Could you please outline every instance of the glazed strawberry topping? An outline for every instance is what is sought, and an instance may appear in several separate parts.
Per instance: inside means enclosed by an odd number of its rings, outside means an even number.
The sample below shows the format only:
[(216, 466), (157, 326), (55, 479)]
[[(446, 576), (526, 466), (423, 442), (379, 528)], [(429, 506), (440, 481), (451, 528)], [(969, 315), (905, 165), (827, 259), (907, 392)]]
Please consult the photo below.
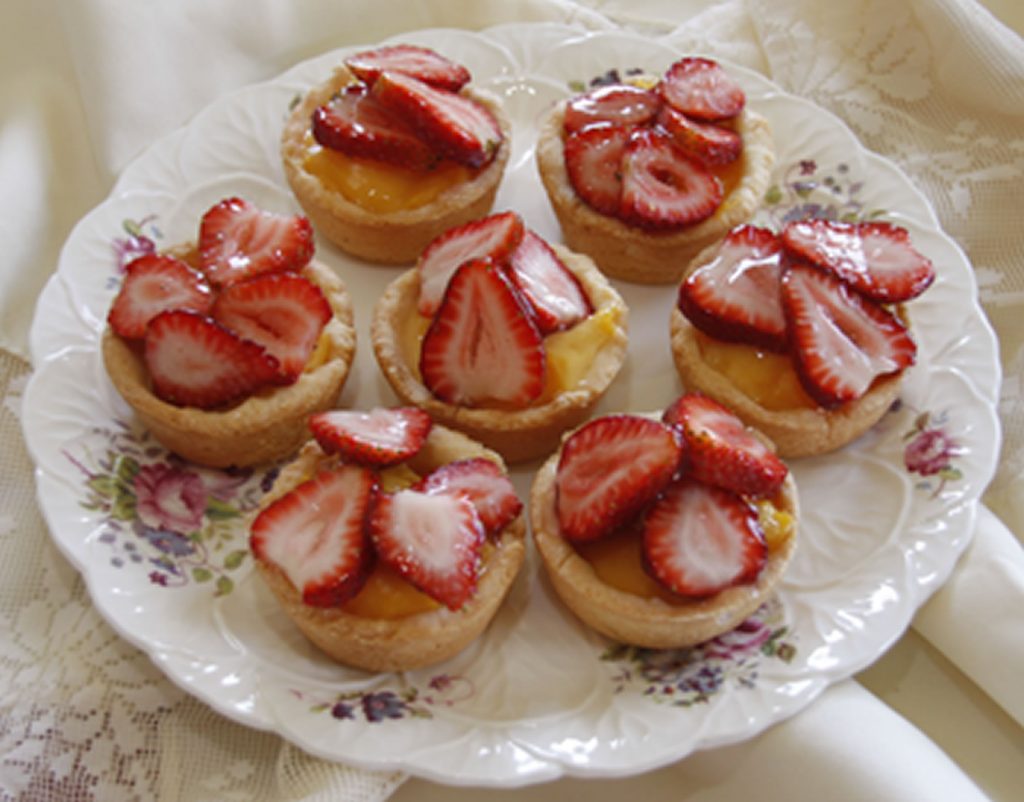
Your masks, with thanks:
[(679, 286), (678, 307), (695, 327), (712, 337), (726, 341), (750, 343), (769, 350), (783, 352), (788, 346), (786, 322), (782, 307), (780, 290), (782, 246), (774, 232), (767, 229), (745, 225), (733, 229), (722, 242), (715, 254), (689, 274)]
[(432, 86), (454, 92), (460, 89), (471, 80), (470, 72), (463, 66), (428, 48), (402, 43), (359, 52), (346, 58), (344, 62), (351, 72), (367, 84), (372, 84), (383, 71), (397, 72), (411, 76)]
[(176, 309), (162, 312), (150, 321), (145, 341), (144, 357), (155, 395), (169, 403), (211, 409), (231, 403), (245, 397), (260, 388), (278, 381), (279, 362), (261, 346), (238, 336), (208, 317), (192, 311)]
[(764, 441), (752, 433), (733, 412), (707, 396), (690, 392), (682, 396), (666, 409), (662, 421), (679, 427), (687, 446), (688, 470), (693, 478), (746, 496), (757, 497), (770, 497), (779, 491), (789, 470)]
[(332, 316), (331, 307), (318, 286), (297, 273), (283, 272), (263, 275), (225, 287), (217, 297), (212, 314), (217, 321), (245, 338), (261, 345), (278, 360), (282, 380), (286, 383), (294, 382), (302, 374), (323, 329)]
[(693, 597), (704, 597), (715, 594), (731, 586), (756, 580), (767, 560), (767, 549), (756, 509), (737, 494), (687, 478), (673, 482), (646, 515), (643, 522), (643, 552), (647, 569), (665, 587), (678, 594)]
[(266, 507), (252, 523), (249, 545), (257, 558), (276, 565), (299, 591), (305, 604), (321, 607), (337, 606), (353, 596), (361, 589), (374, 564), (374, 553), (364, 524), (378, 492), (377, 479), (372, 471), (353, 465), (346, 465), (334, 470), (322, 472)]
[(578, 279), (565, 265), (548, 243), (533, 231), (526, 230), (517, 248), (513, 251), (510, 261), (511, 268), (510, 276), (532, 309), (534, 319), (542, 335), (572, 327), (592, 313), (593, 308)]
[(440, 493), (429, 494), (409, 489), (380, 497), (370, 517), (370, 531), (374, 546), (381, 561), (392, 568), (413, 585), (453, 610), (459, 610), (476, 591), (481, 547), (485, 539), (484, 527), (473, 503), (464, 495)]
[(607, 123), (626, 126), (644, 125), (654, 120), (661, 105), (661, 100), (655, 91), (627, 84), (614, 84), (598, 87), (571, 99), (566, 106), (564, 122), (564, 127), (567, 132), (573, 132), (595, 123)]
[(702, 121), (714, 121), (732, 118), (739, 114), (745, 106), (745, 95), (741, 87), (733, 81), (718, 63), (709, 59), (696, 57), (687, 57), (676, 61), (666, 72), (659, 86), (662, 97), (667, 104), (686, 115)]
[(644, 417), (621, 414), (597, 418), (577, 429), (563, 444), (555, 479), (556, 511), (561, 533), (567, 540), (584, 541), (599, 538), (627, 522), (662, 491), (679, 468), (684, 452), (681, 436), (674, 427)]
[(376, 78), (371, 91), (381, 103), (404, 117), (427, 143), (455, 162), (478, 169), (491, 161), (502, 139), (502, 132), (494, 115), (484, 106), (460, 94), (437, 89), (413, 77), (395, 72), (383, 72)]
[(915, 249), (906, 230), (886, 222), (843, 223), (821, 219), (790, 222), (780, 234), (790, 252), (831, 272), (869, 298), (885, 303), (903, 302), (919, 296), (933, 281), (936, 274), (932, 263)]
[(704, 163), (710, 165), (723, 165), (731, 163), (740, 157), (743, 146), (742, 139), (736, 131), (726, 127), (693, 119), (669, 106), (663, 106), (658, 113), (658, 122), (671, 137), (675, 145)]
[(420, 285), (418, 307), (419, 313), (429, 318), (436, 313), (449, 281), (458, 267), (472, 259), (489, 259), (498, 265), (507, 262), (523, 238), (524, 226), (521, 217), (513, 211), (498, 213), (454, 227), (442, 233), (427, 245), (417, 263)]
[(487, 259), (464, 262), (449, 281), (439, 308), (422, 341), (419, 367), (425, 385), (440, 400), (463, 406), (473, 406), (481, 403), (500, 402), (522, 407), (539, 396), (544, 388), (545, 358), (542, 338), (518, 291), (507, 277), (504, 268)]
[(307, 218), (299, 215), (280, 215), (258, 208), (244, 199), (234, 197), (222, 201), (207, 211), (201, 220), (198, 239), (199, 256), (202, 270), (213, 284), (223, 286), (264, 273), (302, 269), (312, 258), (315, 247), (312, 227)]
[(315, 110), (312, 119), (313, 137), (324, 147), (353, 156), (381, 161), (415, 170), (425, 170), (437, 163), (439, 157), (429, 145), (421, 139), (405, 118), (380, 103), (364, 84), (352, 84), (341, 91), (328, 103)]
[(397, 464), (418, 453), (432, 427), (432, 420), (427, 413), (415, 407), (376, 408), (366, 412), (350, 410), (329, 410), (311, 414), (308, 424), (314, 437), (324, 451), (341, 455), (345, 460), (375, 468)]
[(509, 478), (497, 463), (484, 457), (476, 457), (459, 460), (439, 466), (411, 488), (427, 494), (441, 493), (461, 495), (469, 499), (474, 505), (487, 534), (492, 535), (500, 531), (519, 515), (523, 507)]
[(178, 308), (204, 313), (210, 309), (214, 299), (205, 277), (177, 258), (168, 255), (148, 254), (134, 260), (126, 266), (121, 288), (108, 313), (108, 323), (117, 334), (127, 339), (139, 339), (145, 336), (147, 323), (160, 312)]
[(808, 393), (823, 407), (832, 407), (857, 398), (867, 391), (876, 378), (903, 370), (915, 361), (916, 347), (903, 322), (885, 308), (866, 299), (831, 274), (801, 263), (794, 263), (787, 268), (782, 280), (782, 301), (793, 346), (793, 355), (798, 374)]
[(659, 229), (691, 225), (710, 217), (720, 205), (723, 195), (722, 183), (699, 162), (681, 153), (666, 136), (653, 129), (643, 128), (634, 132), (627, 143), (621, 164), (622, 188), (620, 203), (620, 216), (635, 225)]

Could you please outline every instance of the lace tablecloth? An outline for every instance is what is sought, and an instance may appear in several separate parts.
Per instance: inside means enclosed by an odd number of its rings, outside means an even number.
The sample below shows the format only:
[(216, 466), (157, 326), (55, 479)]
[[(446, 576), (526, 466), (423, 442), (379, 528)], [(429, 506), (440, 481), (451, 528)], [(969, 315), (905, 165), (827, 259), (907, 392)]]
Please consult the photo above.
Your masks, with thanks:
[[(584, 6), (560, 2), (408, 2), (401, 4), (249, 1), (157, 5), (101, 0), (65, 3), (7, 3), (2, 9), (5, 110), (0, 165), (6, 257), (0, 271), (0, 623), (0, 798), (24, 800), (287, 800), (493, 798), (544, 799), (576, 795), (599, 800), (638, 793), (650, 798), (717, 800), (756, 794), (758, 798), (1015, 800), (1024, 784), (1024, 697), (1017, 678), (1024, 663), (1024, 561), (1018, 539), (1024, 532), (1024, 231), (1017, 219), (1024, 197), (1024, 41), (970, 0), (859, 0), (828, 4), (804, 0), (592, 0)], [(752, 68), (843, 118), (867, 146), (895, 161), (930, 199), (946, 231), (958, 241), (974, 264), (985, 311), (999, 336), (1004, 377), (999, 411), (1005, 444), (973, 542), (949, 583), (920, 610), (911, 629), (876, 666), (828, 691), (808, 710), (747, 743), (703, 753), (641, 777), (602, 782), (567, 780), (526, 789), (486, 792), (448, 789), (398, 774), (361, 771), (312, 758), (278, 737), (233, 724), (172, 685), (146, 656), (119, 638), (96, 613), (82, 579), (51, 544), (36, 504), (32, 467), (21, 436), (21, 396), (29, 375), (27, 335), (36, 296), (55, 266), (62, 243), (76, 220), (105, 197), (118, 173), (138, 152), (228, 90), (265, 79), (318, 52), (428, 26), (481, 27), (522, 19), (567, 21), (585, 28), (625, 27), (674, 40)], [(991, 6), (1019, 24), (1019, 9), (1012, 1)]]

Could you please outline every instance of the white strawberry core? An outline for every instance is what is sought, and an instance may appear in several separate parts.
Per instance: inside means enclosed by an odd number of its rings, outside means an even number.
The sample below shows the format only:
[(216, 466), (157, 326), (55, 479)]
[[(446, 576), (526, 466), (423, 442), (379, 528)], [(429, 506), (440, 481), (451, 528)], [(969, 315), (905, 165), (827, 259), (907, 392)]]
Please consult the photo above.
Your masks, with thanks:
[(405, 445), (410, 426), (407, 418), (401, 414), (387, 409), (376, 409), (369, 412), (341, 411), (333, 411), (328, 415), (331, 423), (341, 428), (354, 438), (364, 443), (375, 446), (382, 446), (389, 449), (399, 449)]
[(468, 557), (472, 558), (477, 540), (466, 537), (463, 522), (468, 519), (479, 521), (474, 506), (467, 498), (458, 495), (428, 494), (410, 490), (401, 490), (392, 496), (390, 502), (390, 533), (394, 542), (400, 546), (402, 554), (399, 558), (422, 566), (430, 572), (445, 573), (453, 571)]

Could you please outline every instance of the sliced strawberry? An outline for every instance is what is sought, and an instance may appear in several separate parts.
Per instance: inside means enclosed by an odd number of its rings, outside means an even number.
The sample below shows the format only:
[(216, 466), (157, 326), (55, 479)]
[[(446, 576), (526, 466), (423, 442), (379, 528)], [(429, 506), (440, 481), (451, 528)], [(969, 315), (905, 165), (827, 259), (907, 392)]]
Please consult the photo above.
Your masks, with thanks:
[(211, 409), (239, 400), (264, 387), (278, 382), (278, 361), (261, 346), (251, 341), (243, 339), (208, 317), (188, 310), (170, 310), (161, 313), (151, 320), (146, 336), (144, 356), (155, 394), (168, 403)]
[(437, 468), (414, 485), (412, 489), (428, 494), (437, 493), (459, 494), (468, 498), (474, 505), (487, 534), (492, 535), (500, 531), (519, 515), (523, 506), (509, 477), (497, 463), (486, 458), (478, 457), (453, 461)]
[(323, 471), (264, 508), (254, 520), (250, 532), (250, 547), (255, 557), (278, 567), (300, 593), (305, 604), (320, 607), (335, 607), (354, 596), (362, 587), (372, 568), (375, 558), (366, 525), (368, 515), (377, 493), (377, 479), (372, 471), (357, 466), (345, 465), (336, 469)]
[(263, 273), (302, 269), (311, 259), (315, 249), (313, 230), (308, 219), (300, 215), (280, 215), (263, 210), (240, 198), (235, 197), (221, 201), (206, 212), (200, 223), (198, 244), (201, 268), (212, 283), (223, 286)]
[(510, 276), (532, 308), (537, 325), (543, 335), (571, 327), (591, 314), (593, 308), (578, 279), (565, 265), (548, 243), (541, 237), (531, 230), (526, 230), (522, 240), (511, 256), (511, 267)]
[(384, 71), (374, 82), (371, 92), (386, 106), (401, 114), (428, 143), (452, 160), (473, 168), (480, 168), (489, 163), (497, 152), (503, 137), (498, 121), (486, 107), (463, 95), (434, 88), (415, 78), (401, 73)]
[(681, 436), (673, 427), (645, 417), (623, 414), (613, 414), (594, 419), (578, 429), (564, 441), (556, 472), (556, 511), (562, 535), (568, 540), (581, 541), (596, 539), (622, 525), (654, 498), (668, 485), (679, 466), (684, 452)]
[(688, 468), (691, 475), (698, 480), (741, 494), (754, 497), (770, 497), (779, 491), (788, 473), (787, 467), (767, 444), (752, 433), (732, 411), (710, 398), (698, 393), (688, 393), (675, 400), (665, 411), (662, 421), (680, 427), (687, 446)]
[(160, 312), (176, 308), (189, 309), (203, 314), (209, 310), (213, 302), (211, 289), (204, 276), (179, 259), (168, 255), (147, 254), (134, 260), (126, 266), (121, 288), (108, 313), (108, 323), (117, 334), (127, 339), (137, 339), (145, 336), (147, 323)]
[(432, 86), (450, 91), (457, 91), (471, 80), (471, 75), (467, 68), (426, 47), (402, 43), (359, 52), (344, 59), (344, 63), (353, 74), (368, 84), (372, 84), (383, 71), (391, 71), (411, 76)]
[(564, 115), (564, 131), (571, 133), (596, 123), (607, 123), (625, 126), (644, 125), (654, 120), (662, 103), (661, 99), (656, 91), (627, 84), (614, 84), (595, 88), (583, 94), (574, 97), (567, 102)]
[(622, 190), (622, 164), (630, 129), (622, 126), (596, 125), (578, 131), (566, 137), (564, 144), (564, 159), (569, 180), (580, 199), (599, 213), (611, 216), (618, 216)]
[(417, 263), (420, 284), (418, 310), (424, 317), (431, 317), (436, 313), (448, 283), (455, 270), (468, 260), (488, 258), (499, 264), (507, 261), (522, 239), (524, 231), (523, 221), (516, 212), (508, 211), (498, 213), (454, 227), (442, 233), (426, 246)]
[(667, 136), (649, 128), (637, 129), (631, 136), (622, 159), (622, 191), (620, 216), (633, 224), (656, 229), (671, 228), (695, 224), (711, 216), (722, 202), (723, 190), (720, 180), (704, 165), (675, 147)]
[(903, 322), (889, 311), (859, 294), (831, 274), (802, 263), (794, 263), (787, 267), (782, 280), (782, 300), (790, 331), (792, 354), (801, 381), (808, 393), (822, 406), (831, 407), (858, 398), (868, 390), (876, 378), (903, 370), (915, 361), (916, 346)]
[(302, 374), (324, 327), (332, 316), (332, 310), (321, 289), (314, 283), (297, 273), (286, 272), (259, 275), (254, 278), (224, 287), (213, 307), (213, 318), (243, 337), (261, 345), (278, 360), (283, 383), (293, 383)]
[(746, 343), (781, 353), (787, 349), (787, 329), (781, 302), (782, 247), (775, 233), (767, 229), (744, 225), (731, 230), (712, 257), (690, 273), (680, 286), (678, 298), (679, 309), (694, 326), (710, 336), (720, 340)]
[(351, 84), (338, 93), (330, 102), (316, 109), (312, 117), (312, 132), (316, 141), (325, 147), (352, 156), (381, 161), (416, 170), (425, 170), (437, 164), (439, 157), (429, 145), (421, 139), (405, 119), (380, 103), (364, 84)]
[(685, 57), (672, 64), (665, 73), (659, 86), (663, 100), (681, 113), (698, 120), (707, 121), (717, 121), (735, 117), (744, 109), (746, 97), (743, 90), (716, 61), (698, 57)]
[(366, 412), (349, 410), (330, 410), (318, 412), (310, 416), (308, 424), (312, 434), (325, 452), (339, 454), (346, 460), (376, 468), (397, 464), (415, 455), (421, 448), (432, 427), (432, 420), (427, 412), (415, 407), (376, 408)]
[(429, 494), (407, 489), (380, 497), (370, 518), (371, 536), (379, 558), (420, 590), (453, 610), (461, 608), (475, 593), (480, 562), (480, 551), (485, 538), (484, 528), (472, 502), (462, 494)]
[(742, 137), (735, 131), (723, 126), (691, 119), (670, 106), (664, 105), (658, 114), (658, 122), (671, 136), (676, 146), (693, 155), (705, 164), (716, 166), (724, 165), (734, 162), (741, 155), (743, 147)]
[(934, 281), (935, 271), (931, 261), (917, 251), (911, 243), (909, 234), (905, 229), (886, 222), (843, 223), (821, 219), (812, 219), (787, 223), (781, 234), (783, 243), (788, 250), (797, 256), (830, 271), (868, 297), (884, 303), (898, 303), (917, 297)]
[(710, 596), (732, 586), (756, 580), (767, 560), (767, 549), (756, 508), (732, 492), (685, 478), (673, 483), (647, 513), (643, 525), (643, 554), (646, 568), (657, 581), (674, 593), (692, 597)]
[(423, 339), (419, 366), (424, 383), (437, 398), (450, 403), (466, 406), (487, 402), (498, 402), (522, 407), (539, 396), (545, 385), (545, 356), (542, 338), (518, 292), (507, 277), (505, 269), (489, 260), (471, 260), (459, 267), (449, 283), (437, 313)]

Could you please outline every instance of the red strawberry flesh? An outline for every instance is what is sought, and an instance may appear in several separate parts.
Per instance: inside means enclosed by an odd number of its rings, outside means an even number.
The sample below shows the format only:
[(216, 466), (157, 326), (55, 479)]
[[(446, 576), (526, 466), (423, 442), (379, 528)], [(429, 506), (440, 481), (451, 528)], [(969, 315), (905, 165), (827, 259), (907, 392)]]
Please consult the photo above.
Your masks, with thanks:
[(418, 453), (432, 427), (432, 420), (426, 412), (414, 407), (376, 408), (368, 411), (342, 410), (329, 410), (311, 414), (308, 425), (314, 437), (325, 452), (339, 454), (346, 460), (377, 468), (396, 464), (408, 459)]
[(716, 121), (736, 117), (745, 107), (745, 94), (742, 89), (716, 61), (698, 57), (685, 57), (672, 64), (666, 72), (659, 85), (662, 96), (666, 103), (681, 113), (700, 121)]
[(737, 495), (728, 491), (688, 479), (681, 479), (672, 484), (646, 514), (643, 524), (643, 551), (645, 566), (654, 578), (672, 592), (689, 597), (706, 597), (736, 585), (756, 580), (767, 560), (767, 549), (756, 509)]
[(673, 428), (655, 420), (633, 415), (618, 414), (599, 417), (585, 424), (568, 437), (563, 445), (556, 472), (556, 511), (562, 536), (571, 541), (586, 541), (601, 537), (628, 521), (667, 486), (678, 468), (684, 452), (681, 438)]
[(511, 268), (510, 276), (532, 308), (538, 327), (543, 335), (572, 327), (590, 315), (593, 308), (578, 279), (566, 266), (547, 242), (533, 231), (527, 229), (522, 240), (511, 256)]
[(663, 106), (658, 116), (658, 122), (671, 136), (676, 145), (708, 165), (719, 166), (729, 164), (739, 158), (743, 147), (742, 137), (735, 131), (720, 125), (693, 120), (669, 106)]
[(324, 471), (298, 486), (263, 509), (253, 522), (250, 535), (250, 545), (255, 557), (278, 567), (300, 593), (305, 603), (316, 607), (335, 607), (353, 597), (362, 587), (373, 565), (374, 555), (366, 527), (367, 517), (377, 493), (377, 481), (372, 471), (348, 464), (334, 470)]
[(657, 92), (628, 84), (614, 84), (595, 88), (568, 101), (564, 113), (564, 130), (570, 133), (596, 123), (607, 123), (626, 126), (643, 125), (652, 122), (655, 118), (661, 105), (661, 100)]
[(213, 294), (205, 277), (180, 260), (169, 255), (147, 254), (134, 260), (126, 266), (121, 288), (108, 313), (108, 321), (114, 331), (126, 339), (140, 339), (145, 336), (147, 323), (160, 312), (180, 308), (206, 314), (213, 302)]
[(426, 47), (402, 43), (361, 51), (345, 58), (344, 63), (357, 77), (371, 85), (382, 72), (387, 71), (402, 73), (418, 79), (432, 86), (450, 91), (457, 91), (471, 80), (471, 74), (465, 67)]
[(564, 157), (568, 178), (576, 193), (583, 202), (601, 214), (617, 217), (620, 208), (622, 189), (622, 164), (630, 134), (629, 127), (608, 125), (589, 126), (566, 137), (564, 144)]
[(523, 506), (510, 479), (498, 464), (486, 458), (478, 457), (457, 460), (438, 467), (411, 488), (427, 494), (440, 493), (463, 495), (473, 503), (487, 534), (493, 535), (499, 532), (521, 513)]

